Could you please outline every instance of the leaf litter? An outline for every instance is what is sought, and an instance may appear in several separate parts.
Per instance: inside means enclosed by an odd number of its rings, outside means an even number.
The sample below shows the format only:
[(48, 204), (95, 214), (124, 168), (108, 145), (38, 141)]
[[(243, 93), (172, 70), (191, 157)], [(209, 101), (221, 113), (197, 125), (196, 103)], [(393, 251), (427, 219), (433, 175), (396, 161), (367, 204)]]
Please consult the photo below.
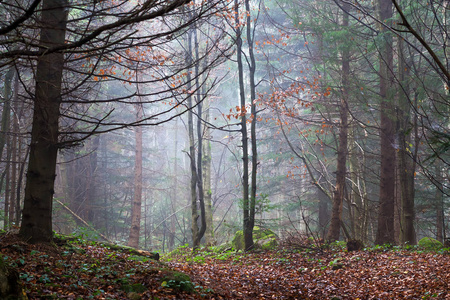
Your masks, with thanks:
[[(1, 234), (0, 246), (3, 259), (18, 270), (22, 282), (29, 299), (335, 299), (450, 299), (450, 255), (443, 253), (385, 249), (380, 251), (368, 250), (349, 252), (342, 249), (326, 250), (320, 249), (311, 251), (287, 249), (271, 251), (241, 253), (237, 252), (217, 253), (205, 251), (194, 253), (188, 247), (176, 255), (164, 257), (162, 262), (105, 247), (98, 243), (77, 240), (60, 246), (30, 245), (20, 241), (16, 236)], [(177, 271), (189, 275), (194, 292), (185, 290), (169, 280), (161, 281), (168, 271)]]

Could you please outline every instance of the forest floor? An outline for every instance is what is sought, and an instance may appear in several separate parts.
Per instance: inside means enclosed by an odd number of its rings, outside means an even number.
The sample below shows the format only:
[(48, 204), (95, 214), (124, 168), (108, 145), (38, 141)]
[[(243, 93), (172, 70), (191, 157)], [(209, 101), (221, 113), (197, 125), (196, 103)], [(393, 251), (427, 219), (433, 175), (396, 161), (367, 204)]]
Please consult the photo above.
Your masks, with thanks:
[[(17, 271), (28, 299), (232, 299), (437, 299), (450, 299), (450, 254), (445, 251), (439, 252), (377, 247), (348, 253), (343, 247), (294, 249), (288, 248), (271, 251), (242, 253), (231, 251), (220, 252), (206, 251), (192, 253), (192, 249), (183, 247), (162, 258), (162, 263), (149, 259), (145, 253), (133, 254), (125, 248), (120, 250), (96, 243), (75, 239), (59, 245), (28, 245), (13, 235), (2, 233), (0, 237), (0, 248), (3, 259)], [(177, 272), (188, 274), (190, 279)]]

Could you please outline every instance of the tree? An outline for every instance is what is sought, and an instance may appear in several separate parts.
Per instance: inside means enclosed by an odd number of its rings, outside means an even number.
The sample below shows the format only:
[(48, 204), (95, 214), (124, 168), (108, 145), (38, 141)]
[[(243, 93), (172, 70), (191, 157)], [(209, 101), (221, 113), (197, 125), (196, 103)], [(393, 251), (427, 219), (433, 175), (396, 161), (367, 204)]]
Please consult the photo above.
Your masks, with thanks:
[(235, 0), (235, 25), (238, 72), (240, 108), (239, 109), (241, 118), (240, 122), (241, 130), (243, 168), (243, 176), (242, 180), (243, 188), (243, 229), (245, 249), (249, 250), (253, 248), (253, 231), (255, 220), (255, 210), (257, 182), (257, 152), (256, 129), (257, 116), (256, 107), (256, 90), (255, 77), (256, 63), (254, 53), (254, 38), (252, 26), (253, 22), (251, 15), (249, 0), (244, 0), (245, 9), (246, 31), (245, 37), (247, 42), (249, 57), (247, 63), (249, 74), (250, 106), (251, 119), (250, 138), (250, 142), (252, 151), (251, 162), (251, 174), (250, 171), (249, 151), (247, 125), (247, 102), (245, 93), (244, 76), (243, 50), (242, 25), (239, 7), (239, 2)]
[[(155, 125), (174, 117), (168, 115), (173, 112), (173, 107), (157, 114), (161, 118), (166, 115), (168, 119), (156, 121), (154, 115), (129, 123), (110, 119), (113, 110), (91, 115), (88, 108), (95, 104), (110, 104), (115, 102), (129, 100), (132, 104), (135, 93), (122, 97), (109, 97), (103, 100), (83, 99), (82, 94), (105, 79), (129, 82), (134, 80), (115, 75), (113, 64), (127, 69), (134, 59), (128, 54), (129, 50), (145, 44), (155, 46), (153, 53), (165, 43), (170, 43), (174, 34), (178, 34), (196, 20), (213, 14), (221, 2), (212, 1), (205, 5), (198, 6), (185, 0), (171, 1), (146, 1), (138, 4), (122, 1), (121, 5), (104, 2), (73, 3), (66, 1), (42, 0), (42, 10), (37, 9), (40, 1), (35, 1), (27, 8), (23, 10), (23, 14), (0, 28), (2, 46), (0, 56), (3, 61), (13, 58), (37, 58), (33, 125), (30, 145), (31, 145), (21, 229), (20, 233), (23, 238), (31, 242), (48, 242), (52, 237), (52, 202), (56, 160), (58, 149), (69, 146), (86, 139), (96, 133), (106, 132), (131, 125)], [(182, 23), (175, 19), (176, 14), (183, 5), (196, 12), (194, 17)], [(179, 88), (182, 95), (183, 84), (146, 93), (153, 96), (166, 94), (155, 101), (160, 101)], [(131, 29), (135, 23), (150, 21), (158, 28), (152, 32), (138, 31)], [(166, 57), (154, 55), (146, 64), (157, 68), (170, 60)], [(168, 75), (158, 71), (159, 77), (152, 80), (146, 78), (145, 83), (154, 83), (162, 80), (169, 81), (173, 74), (178, 74), (179, 68)], [(34, 37), (36, 33), (40, 34), (39, 44), (35, 44)], [(174, 22), (166, 22), (162, 19), (170, 15)], [(63, 76), (67, 79), (64, 91), (62, 89)], [(36, 18), (40, 20), (37, 26), (33, 23)], [(109, 64), (111, 68), (105, 71), (104, 67)], [(72, 108), (85, 106), (77, 111)], [(70, 31), (66, 39), (66, 28)], [(145, 102), (152, 105), (155, 100)], [(84, 124), (77, 127), (72, 124)], [(66, 124), (65, 129), (59, 124)], [(118, 11), (123, 8), (125, 13)]]
[[(135, 132), (135, 154), (134, 177), (134, 193), (132, 206), (131, 225), (129, 238), (128, 242), (128, 246), (135, 248), (138, 248), (139, 244), (142, 203), (142, 195), (143, 181), (142, 177), (143, 173), (142, 171), (143, 145), (143, 130), (142, 126), (137, 126), (134, 128)], [(136, 121), (143, 119), (143, 107), (138, 103), (136, 106)]]
[[(54, 52), (42, 55), (38, 59), (36, 77), (36, 91), (34, 103), (33, 125), (30, 146), (30, 156), (28, 166), (27, 177), (20, 235), (26, 240), (32, 243), (39, 242), (49, 242), (52, 238), (52, 206), (54, 181), (59, 139), (59, 119), (60, 115), (62, 75), (64, 64), (64, 52)], [(40, 21), (41, 31), (39, 44), (43, 48), (51, 48), (64, 45), (67, 22), (67, 8), (68, 2), (64, 0), (43, 0), (43, 8)]]
[[(340, 123), (339, 126), (339, 136), (337, 154), (337, 164), (335, 189), (333, 195), (333, 201), (331, 221), (328, 233), (326, 239), (329, 241), (335, 241), (339, 239), (341, 224), (342, 207), (343, 205), (345, 193), (347, 168), (346, 167), (348, 152), (348, 108), (349, 88), (350, 66), (350, 51), (348, 47), (344, 47), (342, 51), (342, 67), (341, 71), (342, 77), (342, 93), (339, 106)], [(349, 16), (344, 13), (342, 24), (344, 29), (349, 26)], [(350, 8), (346, 5), (343, 9), (346, 10)]]
[[(395, 113), (393, 102), (393, 62), (393, 46), (392, 35), (383, 26), (379, 33), (382, 39), (380, 47), (381, 49), (379, 56), (380, 96), (380, 143), (381, 154), (380, 171), (380, 194), (376, 244), (395, 243), (394, 230), (394, 214), (395, 192), (395, 149), (393, 145), (395, 144)], [(390, 20), (393, 15), (392, 5), (391, 0), (380, 0), (378, 3), (380, 20)]]
[[(253, 246), (253, 230), (255, 223), (255, 215), (257, 191), (258, 156), (256, 124), (258, 119), (256, 107), (257, 96), (256, 93), (256, 84), (255, 80), (256, 64), (254, 49), (255, 42), (254, 29), (256, 26), (257, 17), (253, 21), (251, 13), (249, 0), (245, 0), (246, 20), (246, 38), (248, 47), (249, 57), (248, 63), (249, 75), (250, 103), (251, 122), (250, 135), (252, 153), (251, 160), (251, 181), (249, 211), (249, 218), (247, 226), (244, 223), (244, 238), (246, 249), (251, 249)], [(253, 23), (253, 29), (251, 25)]]

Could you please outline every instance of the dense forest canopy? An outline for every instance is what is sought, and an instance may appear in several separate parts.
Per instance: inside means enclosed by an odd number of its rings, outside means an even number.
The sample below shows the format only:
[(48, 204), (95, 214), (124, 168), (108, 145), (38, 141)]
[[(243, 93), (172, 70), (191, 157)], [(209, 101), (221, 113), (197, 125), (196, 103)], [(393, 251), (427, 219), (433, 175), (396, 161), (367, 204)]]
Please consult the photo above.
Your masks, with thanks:
[(443, 242), (448, 237), (450, 216), (450, 35), (450, 6), (446, 0), (392, 0), (360, 1), (264, 0), (164, 1), (142, 0), (3, 0), (0, 7), (0, 98), (1, 102), (0, 155), (0, 219), (5, 230), (19, 229), (20, 235), (29, 242), (51, 242), (53, 231), (104, 239), (140, 248), (165, 252), (186, 244), (196, 247), (231, 242), (237, 230), (242, 230), (246, 250), (256, 246), (252, 233), (257, 228), (271, 229), (278, 238), (311, 237), (328, 241), (359, 240), (365, 244), (415, 244), (423, 237), (431, 237)]

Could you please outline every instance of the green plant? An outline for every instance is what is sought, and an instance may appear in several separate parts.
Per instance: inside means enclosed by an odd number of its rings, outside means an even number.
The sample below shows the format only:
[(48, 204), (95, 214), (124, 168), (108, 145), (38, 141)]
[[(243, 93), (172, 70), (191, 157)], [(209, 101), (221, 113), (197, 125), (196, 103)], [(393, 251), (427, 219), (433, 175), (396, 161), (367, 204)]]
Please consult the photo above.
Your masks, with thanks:
[(231, 257), (235, 257), (237, 255), (235, 251), (233, 250), (228, 250), (228, 251), (221, 253), (220, 253), (213, 257), (216, 259), (224, 261), (230, 258)]
[(189, 276), (183, 273), (178, 272), (174, 271), (166, 270), (162, 272), (164, 274), (162, 278), (161, 279), (161, 286), (177, 290), (178, 291), (193, 292), (194, 290), (194, 286), (191, 281)]
[(365, 248), (365, 250), (374, 251), (378, 251), (382, 252), (389, 251), (394, 247), (390, 244), (385, 244), (381, 245), (374, 245), (374, 246), (369, 248)]
[(95, 241), (99, 240), (100, 237), (97, 232), (89, 228), (81, 227), (79, 227), (75, 229), (72, 234), (73, 236), (80, 240), (86, 240)]
[(199, 263), (201, 264), (205, 263), (205, 258), (203, 256), (199, 255), (198, 255), (194, 257), (193, 260), (195, 263)]
[(346, 249), (347, 245), (345, 241), (334, 241), (336, 242), (332, 242), (330, 245), (331, 250), (336, 251), (341, 251)]

